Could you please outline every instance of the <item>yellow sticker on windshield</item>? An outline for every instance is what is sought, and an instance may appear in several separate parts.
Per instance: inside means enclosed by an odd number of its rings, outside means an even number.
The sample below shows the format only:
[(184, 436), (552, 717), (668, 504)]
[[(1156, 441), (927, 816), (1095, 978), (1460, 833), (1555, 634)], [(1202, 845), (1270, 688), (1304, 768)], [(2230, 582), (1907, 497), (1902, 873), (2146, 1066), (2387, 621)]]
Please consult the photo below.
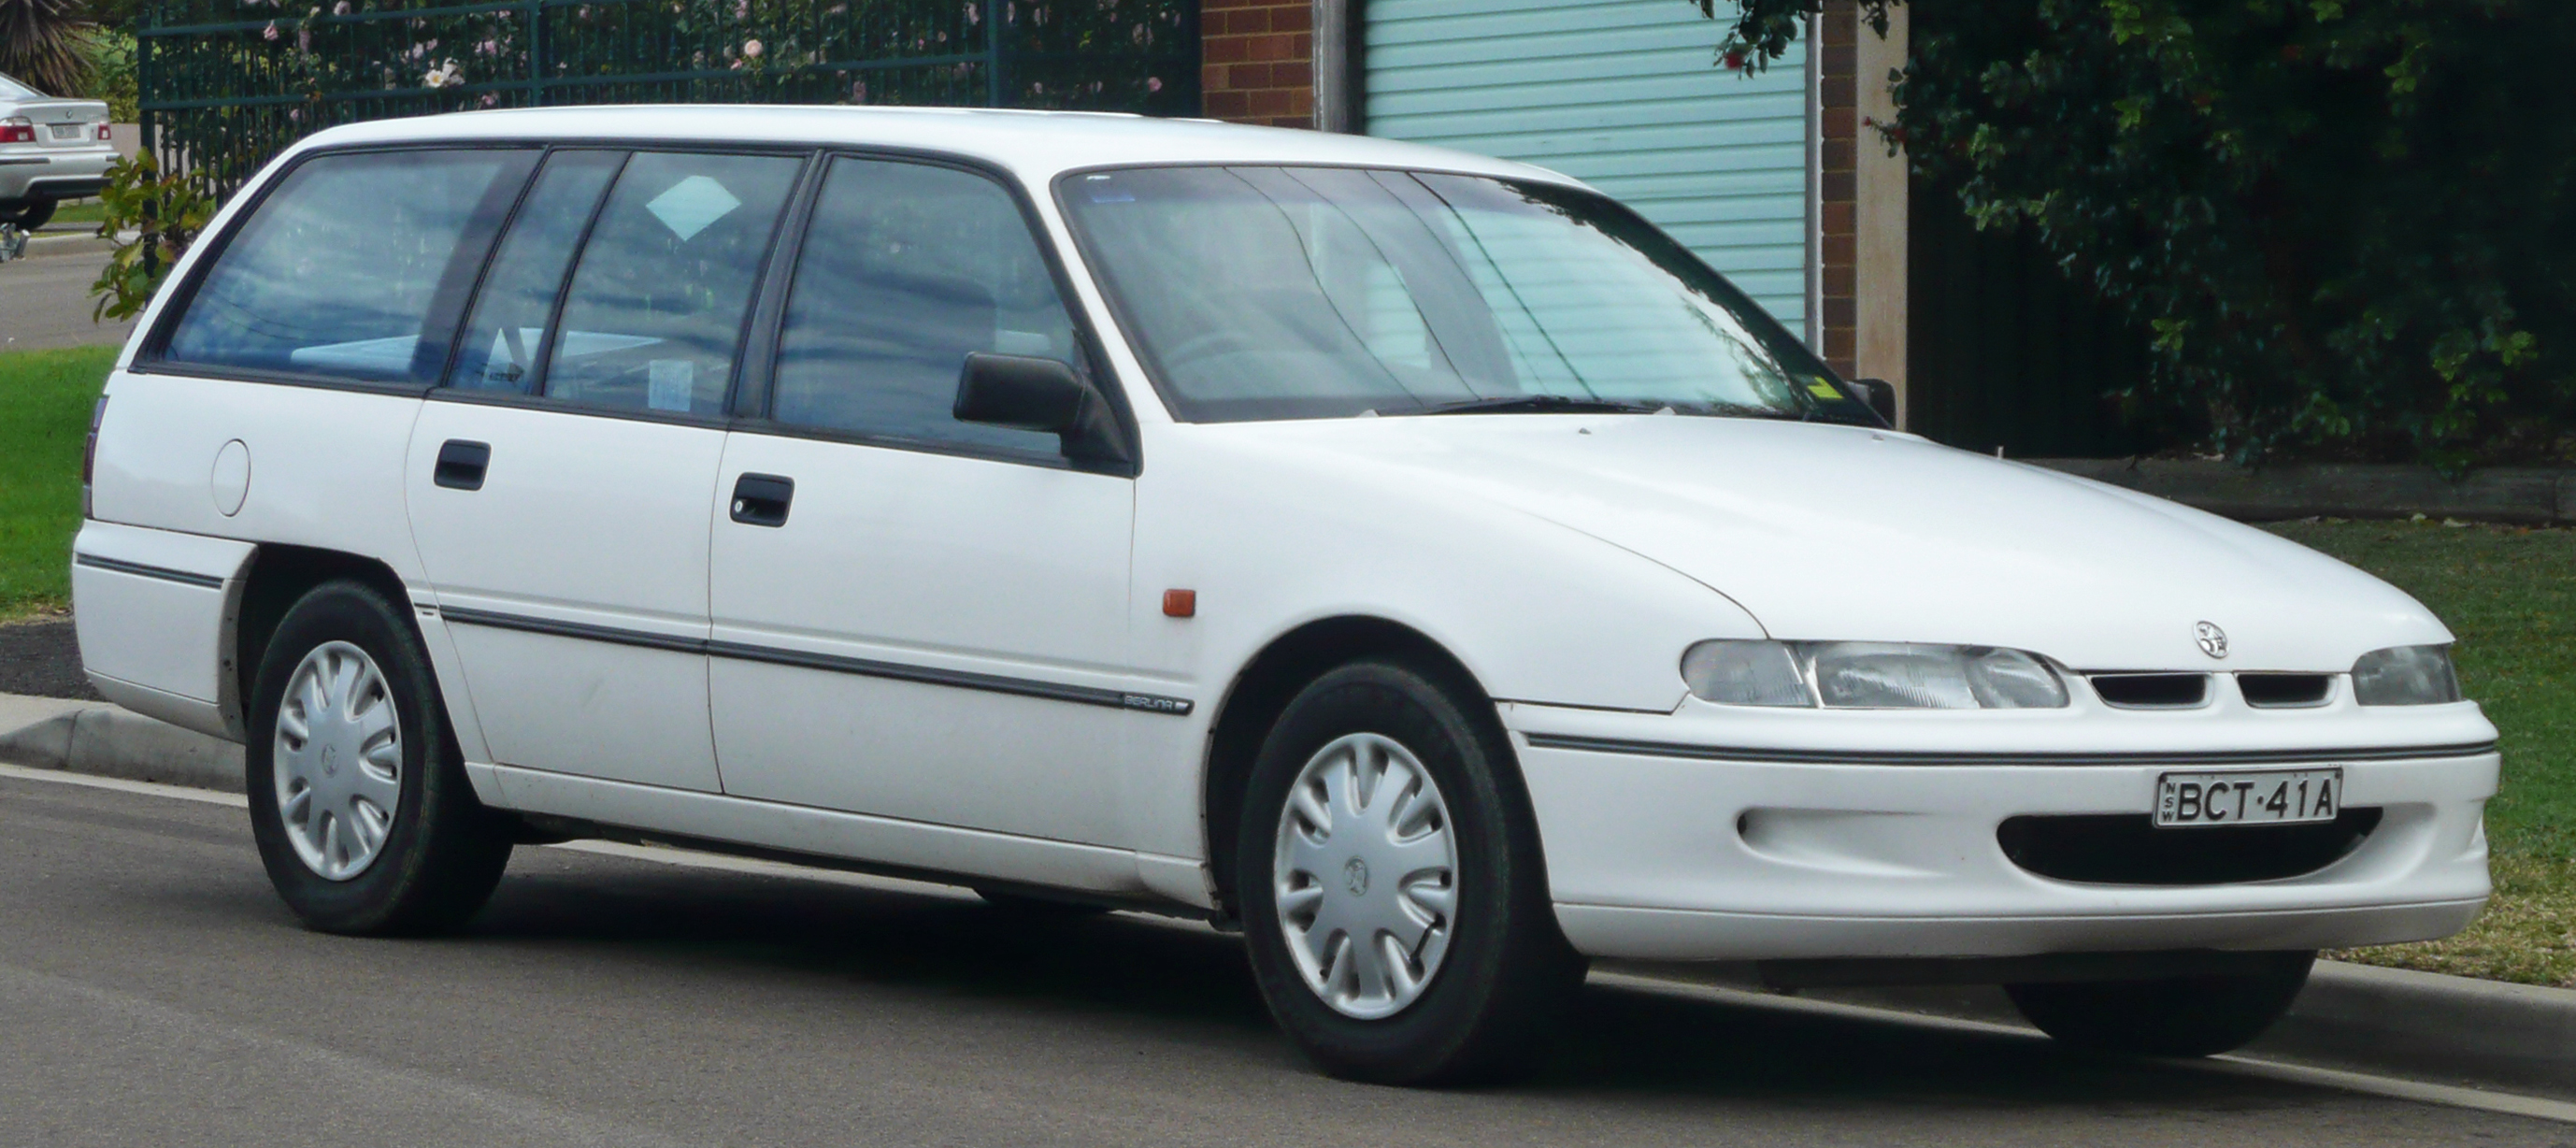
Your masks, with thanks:
[(1816, 397), (1829, 400), (1836, 400), (1842, 398), (1841, 393), (1828, 382), (1820, 378), (1810, 379), (1808, 386), (1809, 391)]

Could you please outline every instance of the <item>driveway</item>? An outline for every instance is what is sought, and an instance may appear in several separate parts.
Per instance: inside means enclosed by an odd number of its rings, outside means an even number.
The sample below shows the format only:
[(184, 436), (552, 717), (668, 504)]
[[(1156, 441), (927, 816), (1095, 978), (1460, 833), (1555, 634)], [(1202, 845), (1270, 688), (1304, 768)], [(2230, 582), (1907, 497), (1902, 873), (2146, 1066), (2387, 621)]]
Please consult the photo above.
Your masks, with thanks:
[(0, 264), (0, 351), (122, 343), (133, 328), (131, 321), (92, 322), (93, 303), (88, 290), (107, 262), (107, 253), (94, 249), (56, 255), (40, 255), (41, 245), (31, 245), (30, 258)]

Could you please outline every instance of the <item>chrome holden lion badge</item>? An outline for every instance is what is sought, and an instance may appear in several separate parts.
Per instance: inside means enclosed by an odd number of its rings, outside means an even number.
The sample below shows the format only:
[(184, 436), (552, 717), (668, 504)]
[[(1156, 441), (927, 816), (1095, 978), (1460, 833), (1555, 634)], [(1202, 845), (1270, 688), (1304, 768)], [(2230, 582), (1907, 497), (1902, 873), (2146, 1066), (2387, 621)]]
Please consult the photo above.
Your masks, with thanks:
[(2228, 655), (2228, 640), (2223, 630), (2213, 622), (2203, 621), (2196, 624), (2195, 630), (2198, 645), (2209, 657), (2223, 659)]

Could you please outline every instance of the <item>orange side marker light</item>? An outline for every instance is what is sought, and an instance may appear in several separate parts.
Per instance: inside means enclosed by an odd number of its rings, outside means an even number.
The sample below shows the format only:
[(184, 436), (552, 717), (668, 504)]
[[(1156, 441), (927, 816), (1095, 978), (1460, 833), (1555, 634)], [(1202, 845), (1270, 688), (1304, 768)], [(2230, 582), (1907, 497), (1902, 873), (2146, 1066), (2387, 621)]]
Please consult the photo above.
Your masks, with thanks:
[(1163, 595), (1162, 610), (1166, 616), (1177, 618), (1189, 618), (1195, 616), (1196, 604), (1196, 592), (1190, 589), (1167, 589)]

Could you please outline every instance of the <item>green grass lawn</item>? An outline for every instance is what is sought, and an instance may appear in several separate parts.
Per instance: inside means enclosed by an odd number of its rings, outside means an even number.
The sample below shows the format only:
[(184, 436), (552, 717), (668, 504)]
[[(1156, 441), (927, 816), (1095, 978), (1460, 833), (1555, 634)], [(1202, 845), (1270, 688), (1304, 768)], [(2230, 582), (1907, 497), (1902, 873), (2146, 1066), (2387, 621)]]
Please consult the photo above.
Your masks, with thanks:
[(0, 620), (63, 607), (68, 602), (69, 543), (79, 524), (79, 467), (90, 414), (118, 348), (100, 347), (0, 353)]
[(73, 223), (96, 225), (105, 218), (105, 204), (95, 199), (61, 202), (50, 222), (54, 224)]
[(2339, 954), (2353, 960), (2541, 984), (2576, 986), (2576, 839), (2576, 648), (2576, 530), (2393, 522), (2277, 524), (2275, 532), (2361, 567), (2407, 590), (2443, 618), (2460, 640), (2455, 652), (2465, 692), (2480, 703), (2499, 728), (2504, 780), (2486, 816), (2499, 895), (2484, 917), (2463, 934), (2448, 940)]

